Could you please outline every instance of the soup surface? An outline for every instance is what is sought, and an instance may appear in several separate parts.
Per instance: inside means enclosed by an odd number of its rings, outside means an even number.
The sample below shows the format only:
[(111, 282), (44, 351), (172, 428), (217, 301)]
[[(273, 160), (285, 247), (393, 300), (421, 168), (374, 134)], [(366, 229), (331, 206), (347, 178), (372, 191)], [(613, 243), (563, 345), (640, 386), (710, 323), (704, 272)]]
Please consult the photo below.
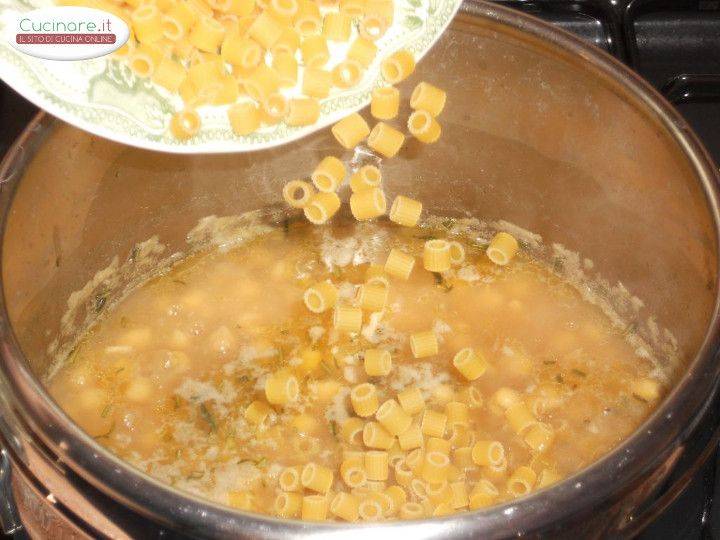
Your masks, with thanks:
[[(227, 250), (212, 249), (190, 257), (136, 289), (107, 312), (49, 381), (51, 393), (69, 415), (100, 443), (151, 476), (211, 500), (253, 511), (307, 519), (368, 520), (422, 517), (464, 511), (502, 502), (554, 483), (595, 461), (629, 435), (654, 407), (663, 391), (654, 362), (627, 343), (627, 333), (552, 271), (521, 252), (506, 266), (496, 265), (485, 256), (485, 240), (467, 236), (451, 237), (465, 246), (465, 260), (443, 274), (428, 272), (422, 265), (423, 244), (430, 238), (448, 238), (447, 230), (341, 223), (321, 228), (299, 223), (276, 229)], [(333, 309), (314, 314), (304, 305), (303, 294), (312, 285), (328, 280), (335, 284), (339, 306), (359, 306), (358, 289), (371, 279), (388, 293), (383, 311), (362, 310), (361, 332), (344, 332), (334, 327)], [(382, 267), (392, 247), (417, 258), (408, 280), (382, 275)], [(437, 341), (437, 351), (416, 359), (409, 336), (420, 333), (419, 339)], [(455, 354), (466, 348), (474, 370), (464, 375), (454, 363)]]

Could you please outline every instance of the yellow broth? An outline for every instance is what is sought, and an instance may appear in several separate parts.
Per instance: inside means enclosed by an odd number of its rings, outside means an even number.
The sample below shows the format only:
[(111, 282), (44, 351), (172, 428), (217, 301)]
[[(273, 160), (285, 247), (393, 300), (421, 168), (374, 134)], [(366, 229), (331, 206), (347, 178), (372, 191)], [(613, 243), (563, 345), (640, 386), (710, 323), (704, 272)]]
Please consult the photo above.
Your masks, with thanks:
[[(380, 500), (384, 520), (409, 516), (401, 510), (403, 496), (387, 504), (386, 488), (401, 482), (406, 502), (419, 503), (423, 517), (463, 511), (518, 497), (510, 479), (522, 466), (532, 469), (529, 489), (539, 489), (592, 463), (629, 435), (655, 407), (662, 387), (651, 375), (656, 366), (646, 357), (637, 356), (622, 330), (549, 269), (521, 252), (503, 268), (492, 263), (478, 242), (459, 238), (466, 247), (466, 261), (442, 276), (422, 269), (422, 244), (432, 235), (443, 237), (443, 232), (365, 224), (319, 227), (297, 224), (285, 229), (277, 229), (227, 251), (212, 250), (187, 258), (166, 274), (149, 280), (116, 305), (91, 329), (49, 383), (51, 393), (67, 413), (97, 441), (144, 472), (177, 487), (218, 502), (253, 511), (300, 517), (300, 510), (277, 511), (278, 477), (286, 467), (311, 463), (327, 467), (334, 474), (327, 501), (343, 491), (353, 495), (355, 501)], [(343, 459), (368, 448), (342, 440), (342, 425), (354, 415), (348, 394), (353, 387), (368, 380), (376, 386), (380, 404), (414, 385), (420, 389), (427, 408), (444, 414), (450, 402), (467, 403), (468, 387), (479, 390), (483, 403), (468, 403), (468, 421), (455, 429), (448, 423), (442, 437), (450, 441), (450, 464), (441, 481), (453, 486), (451, 499), (444, 488), (435, 484), (432, 498), (422, 491), (430, 485), (418, 470), (411, 484), (396, 477), (394, 465), (410, 453), (394, 443), (388, 451), (391, 463), (387, 481), (371, 481), (351, 489), (338, 472)], [(344, 336), (333, 329), (333, 310), (314, 315), (302, 303), (305, 289), (328, 278), (339, 288), (339, 302), (353, 304), (370, 262), (382, 265), (393, 246), (417, 257), (414, 269), (408, 281), (390, 277), (388, 302), (382, 315), (363, 314), (363, 332)], [(266, 402), (265, 387), (268, 375), (283, 369), (297, 378), (301, 390), (295, 402), (275, 407), (260, 426), (246, 420), (246, 409), (252, 401)], [(533, 449), (510, 424), (503, 404), (495, 392), (511, 389), (553, 436), (543, 448)], [(481, 466), (460, 456), (481, 440), (499, 441), (505, 449), (506, 467)], [(469, 346), (488, 361), (487, 371), (475, 381), (467, 381), (452, 364), (454, 354)], [(364, 351), (373, 347), (391, 351), (392, 368), (388, 376), (368, 377), (363, 366)], [(438, 336), (439, 354), (427, 358), (413, 359), (407, 336), (430, 329)], [(323, 360), (307, 374), (302, 367), (302, 354), (318, 350)], [(481, 491), (480, 480), (490, 481), (498, 494), (472, 497)], [(423, 412), (413, 415), (413, 426), (420, 423)], [(328, 510), (326, 519), (340, 519)]]

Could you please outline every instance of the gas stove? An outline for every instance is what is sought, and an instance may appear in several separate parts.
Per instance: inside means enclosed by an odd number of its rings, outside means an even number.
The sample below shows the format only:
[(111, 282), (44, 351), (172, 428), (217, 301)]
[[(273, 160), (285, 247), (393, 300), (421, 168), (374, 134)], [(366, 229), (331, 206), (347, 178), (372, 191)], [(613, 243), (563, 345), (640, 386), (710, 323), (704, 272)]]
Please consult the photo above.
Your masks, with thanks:
[(720, 0), (499, 0), (500, 4), (534, 15), (576, 34), (619, 59), (646, 78), (685, 116), (714, 158), (716, 163), (720, 163)]
[[(678, 108), (703, 141), (717, 163), (720, 163), (720, 0), (497, 0), (500, 4), (531, 14), (579, 36), (616, 57), (641, 74)], [(716, 501), (716, 494), (720, 496), (720, 453), (716, 452), (690, 482), (682, 495), (668, 507), (661, 507), (657, 518), (639, 538), (648, 539), (668, 538), (697, 539), (720, 538), (720, 498)], [(36, 108), (0, 82), (0, 156), (4, 154), (15, 138), (36, 112)]]

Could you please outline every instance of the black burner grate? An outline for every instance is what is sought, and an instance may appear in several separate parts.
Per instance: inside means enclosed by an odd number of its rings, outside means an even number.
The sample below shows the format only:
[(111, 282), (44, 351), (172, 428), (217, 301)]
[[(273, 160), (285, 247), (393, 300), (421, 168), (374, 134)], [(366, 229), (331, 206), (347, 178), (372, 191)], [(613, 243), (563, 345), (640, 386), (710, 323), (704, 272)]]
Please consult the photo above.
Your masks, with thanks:
[(496, 0), (496, 3), (519, 10), (538, 17), (575, 34), (624, 61), (626, 56), (622, 27), (622, 11), (612, 0), (585, 0), (579, 1), (557, 0)]
[(500, 0), (496, 2), (539, 17), (577, 35), (612, 54), (640, 73), (675, 104), (700, 136), (717, 163), (720, 163), (720, 0), (586, 0), (578, 1), (556, 0)]

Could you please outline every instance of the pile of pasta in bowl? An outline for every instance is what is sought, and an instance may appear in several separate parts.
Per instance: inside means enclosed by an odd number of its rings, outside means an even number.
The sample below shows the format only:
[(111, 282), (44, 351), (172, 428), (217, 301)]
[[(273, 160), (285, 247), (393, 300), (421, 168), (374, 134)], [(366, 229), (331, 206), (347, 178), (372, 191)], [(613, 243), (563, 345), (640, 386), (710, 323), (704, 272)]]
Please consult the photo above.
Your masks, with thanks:
[[(331, 95), (356, 87), (378, 55), (377, 42), (394, 23), (395, 7), (393, 0), (211, 0), (162, 0), (158, 2), (123, 2), (119, 4), (105, 0), (62, 0), (60, 4), (87, 5), (111, 12), (127, 22), (131, 30), (131, 38), (114, 55), (115, 59), (125, 63), (137, 77), (149, 80), (171, 94), (180, 96), (184, 107), (173, 115), (168, 129), (177, 139), (186, 140), (198, 134), (202, 121), (198, 108), (205, 106), (223, 106), (235, 136), (246, 136), (260, 129), (283, 122), (290, 127), (313, 125), (319, 120), (321, 101)], [(401, 81), (413, 71), (415, 63), (414, 53), (401, 48), (382, 60), (380, 70), (382, 77), (378, 92)]]

